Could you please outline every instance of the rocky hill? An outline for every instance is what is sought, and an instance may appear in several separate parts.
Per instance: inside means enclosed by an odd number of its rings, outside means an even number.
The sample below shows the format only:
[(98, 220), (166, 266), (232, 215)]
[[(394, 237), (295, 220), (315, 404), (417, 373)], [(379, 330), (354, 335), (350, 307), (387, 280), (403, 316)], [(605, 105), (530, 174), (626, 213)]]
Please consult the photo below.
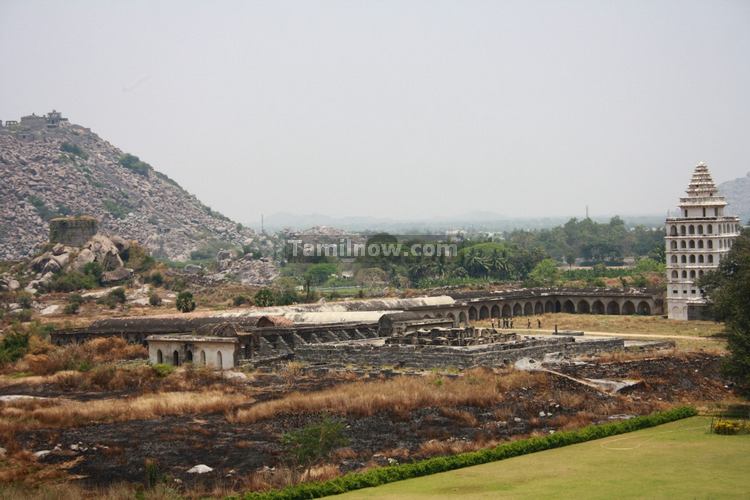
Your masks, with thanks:
[(720, 193), (725, 196), (728, 203), (726, 213), (730, 215), (738, 215), (743, 225), (750, 224), (750, 171), (746, 176), (722, 183), (718, 187)]
[(31, 255), (48, 237), (48, 220), (58, 215), (90, 215), (99, 219), (101, 228), (106, 232), (139, 241), (155, 254), (177, 260), (186, 260), (192, 251), (215, 241), (241, 245), (254, 237), (254, 233), (202, 204), (196, 197), (183, 189), (174, 181), (134, 156), (125, 153), (86, 128), (70, 123), (58, 113), (53, 112), (43, 116), (32, 115), (0, 125), (0, 260), (15, 259)]

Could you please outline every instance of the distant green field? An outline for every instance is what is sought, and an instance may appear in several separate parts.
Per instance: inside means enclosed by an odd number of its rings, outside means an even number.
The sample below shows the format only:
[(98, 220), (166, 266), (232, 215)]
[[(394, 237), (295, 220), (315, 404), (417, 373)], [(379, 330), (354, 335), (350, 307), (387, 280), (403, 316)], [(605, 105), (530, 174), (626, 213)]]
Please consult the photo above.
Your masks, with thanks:
[(355, 491), (335, 497), (345, 499), (503, 498), (724, 498), (747, 498), (750, 494), (750, 435), (736, 436), (723, 436), (708, 433), (710, 418), (694, 417), (648, 429), (491, 463)]

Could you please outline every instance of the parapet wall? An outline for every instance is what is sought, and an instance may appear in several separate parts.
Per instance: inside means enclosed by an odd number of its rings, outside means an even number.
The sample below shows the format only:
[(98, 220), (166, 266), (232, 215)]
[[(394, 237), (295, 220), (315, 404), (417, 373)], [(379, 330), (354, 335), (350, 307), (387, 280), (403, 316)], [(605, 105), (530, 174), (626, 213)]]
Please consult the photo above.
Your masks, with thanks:
[(297, 347), (295, 351), (295, 360), (316, 364), (350, 364), (368, 366), (395, 366), (420, 369), (443, 368), (467, 369), (480, 366), (498, 366), (511, 363), (523, 358), (532, 358), (541, 359), (547, 354), (559, 352), (564, 355), (582, 355), (624, 349), (624, 339), (588, 340), (577, 340), (570, 337), (564, 337), (553, 340), (529, 340), (519, 343), (499, 343), (480, 346), (460, 347), (400, 345), (377, 345), (355, 342), (348, 343), (310, 344)]
[(98, 222), (96, 218), (83, 216), (81, 217), (62, 217), (49, 220), (49, 239), (50, 243), (60, 243), (67, 246), (80, 247), (90, 240), (98, 231)]

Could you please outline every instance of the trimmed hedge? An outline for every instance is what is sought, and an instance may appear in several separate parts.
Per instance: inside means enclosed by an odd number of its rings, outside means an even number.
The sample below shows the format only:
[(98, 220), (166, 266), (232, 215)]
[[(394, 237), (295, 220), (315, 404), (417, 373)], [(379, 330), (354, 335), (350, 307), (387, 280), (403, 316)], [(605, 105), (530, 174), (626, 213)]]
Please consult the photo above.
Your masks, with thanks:
[(535, 437), (511, 442), (487, 449), (443, 457), (437, 457), (416, 462), (373, 469), (366, 472), (350, 473), (330, 481), (305, 483), (279, 490), (247, 493), (242, 497), (246, 500), (277, 500), (309, 499), (344, 493), (348, 491), (377, 486), (388, 483), (487, 463), (502, 460), (527, 454), (621, 434), (659, 425), (697, 415), (697, 411), (692, 407), (681, 407), (636, 418), (619, 422), (588, 426), (579, 430), (558, 432), (542, 437)]

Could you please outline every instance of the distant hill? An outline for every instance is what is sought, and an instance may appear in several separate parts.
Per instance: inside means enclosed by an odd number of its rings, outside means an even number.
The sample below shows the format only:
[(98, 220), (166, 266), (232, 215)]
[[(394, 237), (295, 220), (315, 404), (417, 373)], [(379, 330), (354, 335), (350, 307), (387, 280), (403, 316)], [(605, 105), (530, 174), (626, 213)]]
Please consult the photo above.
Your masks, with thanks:
[(743, 225), (750, 225), (750, 172), (744, 177), (742, 177), (722, 183), (718, 187), (719, 192), (726, 197), (728, 204), (726, 211), (727, 215), (735, 215), (739, 216)]
[(58, 215), (92, 215), (100, 220), (100, 226), (104, 231), (141, 242), (156, 254), (179, 260), (189, 258), (190, 252), (216, 240), (238, 245), (254, 235), (253, 230), (246, 229), (206, 206), (171, 179), (136, 157), (125, 153), (86, 128), (69, 123), (56, 112), (47, 115), (23, 117), (20, 122), (7, 122), (0, 127), (0, 253), (0, 259), (15, 259), (29, 255), (48, 238), (48, 219)]

